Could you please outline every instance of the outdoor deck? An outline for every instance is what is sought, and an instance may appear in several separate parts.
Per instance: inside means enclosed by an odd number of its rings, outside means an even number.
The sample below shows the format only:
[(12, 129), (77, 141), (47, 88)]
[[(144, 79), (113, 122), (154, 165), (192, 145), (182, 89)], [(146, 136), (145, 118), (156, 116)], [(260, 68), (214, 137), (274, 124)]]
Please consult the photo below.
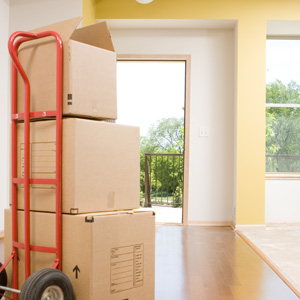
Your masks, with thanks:
[(169, 206), (155, 205), (151, 205), (153, 206), (149, 208), (145, 208), (143, 207), (139, 209), (146, 210), (150, 210), (155, 212), (156, 214), (156, 223), (161, 224), (167, 223), (174, 224), (181, 224), (182, 222), (182, 208), (174, 208)]

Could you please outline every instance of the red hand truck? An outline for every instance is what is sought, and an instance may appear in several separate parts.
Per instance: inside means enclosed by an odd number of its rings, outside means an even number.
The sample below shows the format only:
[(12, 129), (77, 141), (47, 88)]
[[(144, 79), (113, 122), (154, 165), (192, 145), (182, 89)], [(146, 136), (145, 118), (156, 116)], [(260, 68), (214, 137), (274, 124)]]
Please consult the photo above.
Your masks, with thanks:
[[(11, 160), (12, 184), (12, 200), (11, 204), (12, 214), (12, 250), (11, 254), (3, 264), (0, 263), (0, 299), (3, 297), (11, 299), (5, 295), (6, 291), (13, 293), (13, 300), (59, 300), (69, 300), (73, 299), (73, 292), (71, 283), (67, 276), (61, 272), (62, 264), (62, 247), (61, 206), (61, 186), (62, 120), (62, 63), (63, 57), (62, 47), (63, 47), (61, 38), (56, 32), (50, 31), (42, 32), (37, 34), (28, 32), (18, 31), (11, 35), (8, 44), (9, 53), (12, 59), (12, 71), (11, 112), (12, 156)], [(56, 76), (56, 111), (46, 111), (30, 112), (30, 85), (29, 80), (18, 58), (18, 49), (22, 43), (46, 37), (54, 37), (56, 41), (57, 51)], [(56, 186), (56, 247), (47, 247), (35, 245), (31, 245), (30, 230), (30, 184), (47, 184)], [(56, 119), (56, 179), (42, 179), (30, 178), (30, 122), (32, 118), (46, 118), (52, 117)], [(31, 266), (30, 255), (31, 251), (50, 253), (56, 253), (56, 258), (52, 267), (40, 270), (31, 275)], [(24, 121), (24, 177), (20, 178), (17, 177), (17, 121)], [(18, 242), (18, 226), (17, 209), (18, 205), (17, 192), (17, 185), (24, 185), (24, 228), (25, 236), (24, 243)], [(25, 102), (24, 113), (17, 113), (17, 73), (18, 71), (25, 85)], [(25, 282), (21, 290), (18, 289), (18, 249), (24, 249), (25, 253)], [(12, 288), (7, 287), (7, 276), (5, 268), (12, 260)]]

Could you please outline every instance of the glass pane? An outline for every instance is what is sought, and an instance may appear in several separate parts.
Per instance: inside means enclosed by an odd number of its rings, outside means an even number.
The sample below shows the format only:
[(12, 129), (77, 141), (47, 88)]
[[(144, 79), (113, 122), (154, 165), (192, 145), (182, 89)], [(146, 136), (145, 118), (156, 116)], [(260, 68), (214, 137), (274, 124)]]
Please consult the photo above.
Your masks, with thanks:
[[(269, 88), (270, 84), (272, 87), (272, 94), (269, 90), (269, 96), (267, 99), (267, 103), (295, 103), (295, 98), (300, 98), (293, 95), (292, 91), (297, 90), (297, 86), (295, 89), (295, 84), (300, 82), (300, 40), (267, 40), (266, 45), (266, 64), (267, 68), (266, 75), (266, 81)], [(267, 90), (268, 93), (268, 87)]]
[(300, 85), (299, 85), (294, 81), (292, 81), (287, 84), (286, 85), (279, 80), (275, 80), (274, 82), (270, 83), (267, 84), (266, 93), (266, 103), (279, 104), (300, 104)]
[(267, 107), (266, 110), (266, 172), (300, 172), (300, 108), (283, 108)]

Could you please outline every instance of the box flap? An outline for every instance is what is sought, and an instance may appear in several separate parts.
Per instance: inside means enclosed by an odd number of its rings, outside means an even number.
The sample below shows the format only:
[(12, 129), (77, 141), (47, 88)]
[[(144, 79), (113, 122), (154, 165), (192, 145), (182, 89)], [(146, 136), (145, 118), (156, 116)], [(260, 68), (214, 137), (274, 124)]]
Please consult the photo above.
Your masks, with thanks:
[(67, 41), (75, 30), (81, 21), (82, 18), (80, 17), (77, 17), (49, 25), (39, 28), (32, 30), (31, 31), (31, 32), (36, 33), (46, 31), (54, 31), (58, 33), (61, 37), (63, 41)]
[(106, 22), (103, 22), (99, 23), (88, 26), (75, 30), (70, 39), (80, 42), (91, 45), (96, 47), (115, 52), (110, 33), (108, 28)]

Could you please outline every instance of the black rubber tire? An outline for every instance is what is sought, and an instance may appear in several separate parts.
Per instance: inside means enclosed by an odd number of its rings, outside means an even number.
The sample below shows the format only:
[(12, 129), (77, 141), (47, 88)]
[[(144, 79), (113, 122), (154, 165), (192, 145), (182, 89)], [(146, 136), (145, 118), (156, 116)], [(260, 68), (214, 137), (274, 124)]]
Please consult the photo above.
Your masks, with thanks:
[[(34, 273), (29, 277), (28, 278), (23, 285), (19, 298), (20, 300), (24, 299), (28, 299), (27, 296), (27, 291), (31, 289), (27, 287), (30, 286), (34, 286), (41, 276), (42, 276), (47, 273), (52, 269), (48, 268), (46, 269), (42, 269)], [(36, 274), (37, 273), (39, 274)]]
[(22, 288), (19, 296), (19, 300), (43, 300), (42, 296), (44, 292), (46, 292), (49, 287), (55, 290), (59, 290), (62, 294), (62, 296), (58, 296), (55, 298), (50, 298), (57, 300), (73, 300), (73, 292), (72, 285), (68, 277), (63, 273), (56, 269), (47, 268), (49, 269), (43, 269), (38, 271), (34, 273), (30, 276), (28, 278), (25, 282)]
[[(1, 286), (5, 286), (6, 288), (7, 284), (7, 274), (5, 268), (0, 274), (0, 284)], [(2, 298), (2, 294), (3, 296), (5, 292), (4, 290), (0, 290), (0, 299)], [(0, 264), (0, 268), (2, 266), (1, 262)]]

